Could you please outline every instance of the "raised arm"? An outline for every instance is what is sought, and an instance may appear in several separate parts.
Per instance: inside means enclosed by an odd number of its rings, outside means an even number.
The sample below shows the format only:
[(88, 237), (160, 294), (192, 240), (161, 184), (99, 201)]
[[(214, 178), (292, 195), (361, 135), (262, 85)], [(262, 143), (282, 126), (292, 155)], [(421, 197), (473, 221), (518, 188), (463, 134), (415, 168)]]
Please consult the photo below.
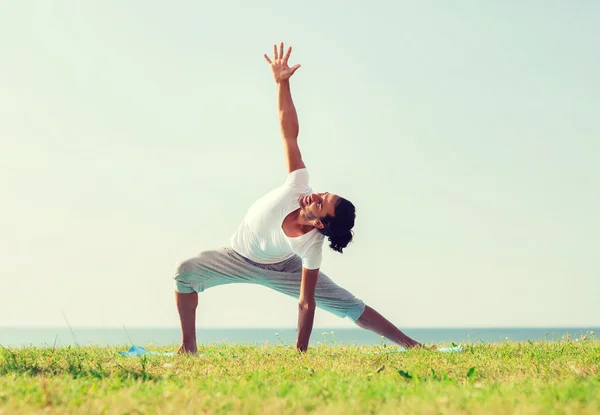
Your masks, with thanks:
[(299, 130), (299, 126), (297, 114), (291, 94), (289, 79), (301, 65), (298, 64), (290, 68), (288, 62), (292, 48), (289, 47), (284, 57), (283, 54), (284, 46), (281, 42), (279, 52), (276, 45), (274, 45), (274, 59), (272, 60), (265, 54), (264, 56), (271, 67), (277, 86), (277, 97), (280, 128), (283, 139), (284, 151), (288, 168), (288, 173), (305, 167), (297, 141)]

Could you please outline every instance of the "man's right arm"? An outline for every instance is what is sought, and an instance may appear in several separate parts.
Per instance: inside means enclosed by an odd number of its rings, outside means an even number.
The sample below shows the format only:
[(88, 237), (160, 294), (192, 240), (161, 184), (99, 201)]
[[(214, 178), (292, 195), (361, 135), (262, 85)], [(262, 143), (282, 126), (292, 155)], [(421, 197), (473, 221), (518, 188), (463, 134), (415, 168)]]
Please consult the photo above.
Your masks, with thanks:
[(280, 128), (283, 139), (284, 152), (286, 159), (289, 173), (305, 167), (297, 140), (299, 132), (299, 126), (297, 114), (291, 94), (289, 80), (277, 82), (278, 104), (278, 109)]
[(278, 105), (278, 110), (281, 133), (283, 138), (284, 150), (288, 167), (288, 174), (294, 171), (305, 167), (297, 141), (299, 130), (299, 126), (297, 114), (291, 95), (289, 79), (301, 65), (296, 65), (290, 68), (288, 65), (288, 60), (291, 53), (291, 46), (284, 57), (283, 50), (283, 44), (281, 42), (279, 52), (276, 45), (274, 47), (274, 58), (273, 62), (265, 53), (264, 57), (270, 65), (277, 85)]

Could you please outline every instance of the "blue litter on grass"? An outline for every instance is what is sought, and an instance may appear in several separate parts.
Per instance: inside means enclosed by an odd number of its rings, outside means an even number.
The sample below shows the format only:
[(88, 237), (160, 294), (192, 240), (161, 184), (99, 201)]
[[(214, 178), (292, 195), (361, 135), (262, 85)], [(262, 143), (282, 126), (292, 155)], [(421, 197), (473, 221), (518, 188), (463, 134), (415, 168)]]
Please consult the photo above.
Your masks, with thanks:
[(172, 352), (152, 352), (147, 350), (143, 347), (133, 345), (127, 352), (119, 351), (118, 353), (126, 357), (136, 357), (144, 355), (161, 356), (172, 356), (175, 354)]

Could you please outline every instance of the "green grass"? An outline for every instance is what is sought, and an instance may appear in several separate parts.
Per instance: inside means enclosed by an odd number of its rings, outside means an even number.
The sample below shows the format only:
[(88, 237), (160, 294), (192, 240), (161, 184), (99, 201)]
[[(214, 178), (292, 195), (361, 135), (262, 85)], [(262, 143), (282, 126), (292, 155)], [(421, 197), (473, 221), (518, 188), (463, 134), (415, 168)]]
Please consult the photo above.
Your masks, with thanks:
[[(70, 347), (62, 348), (0, 348), (0, 414), (38, 413), (51, 414), (188, 414), (237, 413), (260, 414), (304, 413), (343, 414), (395, 413), (442, 414), (482, 413), (489, 414), (600, 414), (600, 341), (590, 334), (576, 340), (567, 338), (557, 342), (481, 344), (466, 344), (462, 353), (448, 354), (425, 350), (412, 350), (406, 353), (372, 354), (386, 348), (331, 345), (312, 346), (307, 354), (298, 354), (291, 346), (231, 346), (223, 344), (200, 348), (208, 357), (122, 357), (116, 352), (127, 348)], [(174, 346), (148, 349), (173, 352)]]

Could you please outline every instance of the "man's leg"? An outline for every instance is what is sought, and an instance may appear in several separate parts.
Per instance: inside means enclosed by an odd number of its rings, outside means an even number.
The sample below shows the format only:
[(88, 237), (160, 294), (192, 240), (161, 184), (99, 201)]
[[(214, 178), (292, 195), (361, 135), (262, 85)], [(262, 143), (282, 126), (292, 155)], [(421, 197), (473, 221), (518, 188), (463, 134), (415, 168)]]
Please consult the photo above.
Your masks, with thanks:
[(182, 344), (177, 353), (197, 353), (196, 334), (196, 329), (195, 325), (196, 317), (196, 310), (198, 303), (198, 293), (194, 292), (190, 293), (183, 293), (175, 292), (177, 308), (179, 313), (182, 331)]
[(182, 333), (182, 343), (178, 353), (197, 353), (196, 328), (196, 311), (198, 303), (198, 294), (211, 287), (226, 284), (240, 282), (251, 282), (248, 276), (250, 273), (242, 259), (236, 259), (232, 251), (228, 247), (220, 249), (203, 251), (197, 256), (180, 263), (174, 276), (175, 284), (175, 299), (180, 318)]
[[(320, 271), (315, 290), (315, 298), (317, 306), (342, 318), (348, 317), (360, 327), (374, 332), (385, 337), (391, 341), (407, 348), (423, 346), (403, 333), (399, 329), (373, 309), (365, 305), (363, 301), (357, 298), (351, 293), (338, 285), (325, 274)], [(298, 298), (301, 284), (301, 261), (297, 260), (297, 264), (292, 264), (290, 268), (272, 276), (268, 273), (264, 273), (260, 283), (292, 297)]]
[(407, 336), (389, 321), (375, 310), (368, 306), (365, 306), (364, 312), (359, 319), (354, 322), (360, 327), (374, 332), (394, 342), (407, 348), (416, 347), (421, 347), (421, 344)]

